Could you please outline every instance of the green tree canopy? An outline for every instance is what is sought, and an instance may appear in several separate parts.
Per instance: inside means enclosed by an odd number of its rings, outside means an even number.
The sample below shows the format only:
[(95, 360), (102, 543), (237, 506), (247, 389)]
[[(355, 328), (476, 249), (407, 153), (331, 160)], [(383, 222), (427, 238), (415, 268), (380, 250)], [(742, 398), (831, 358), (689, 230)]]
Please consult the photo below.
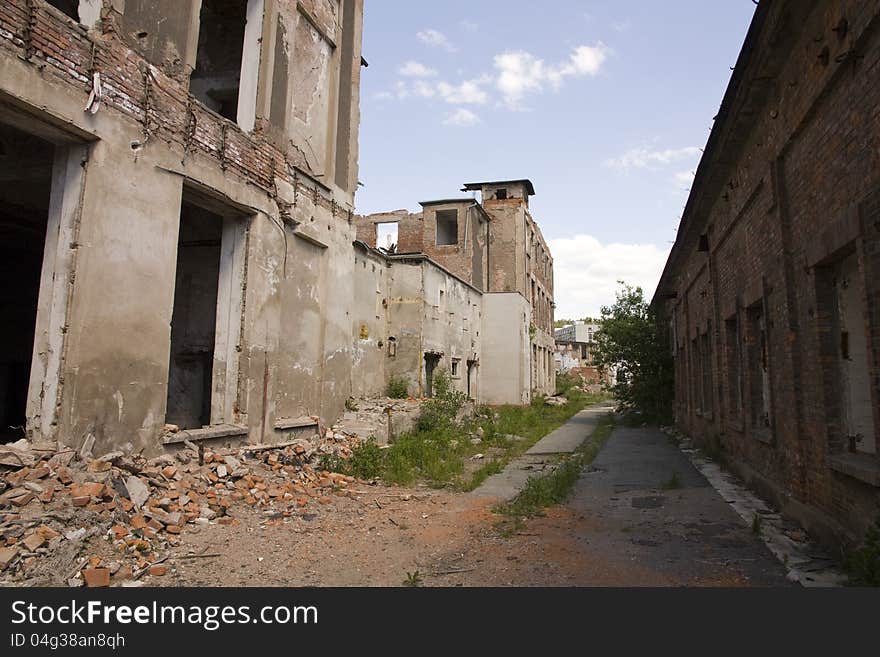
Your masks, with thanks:
[(643, 290), (620, 281), (621, 287), (616, 294), (616, 301), (612, 306), (602, 308), (601, 329), (596, 336), (595, 361), (599, 367), (617, 369), (617, 383), (614, 388), (615, 397), (624, 408), (641, 412), (649, 422), (666, 423), (671, 421), (674, 390), (674, 371), (669, 346), (667, 325), (644, 298)]

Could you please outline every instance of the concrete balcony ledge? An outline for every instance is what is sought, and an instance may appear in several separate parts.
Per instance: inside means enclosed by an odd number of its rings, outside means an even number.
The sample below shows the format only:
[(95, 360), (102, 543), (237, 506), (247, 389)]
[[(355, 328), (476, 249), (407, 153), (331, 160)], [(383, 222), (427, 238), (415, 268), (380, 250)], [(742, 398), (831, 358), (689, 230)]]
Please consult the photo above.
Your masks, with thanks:
[(854, 478), (875, 487), (880, 487), (880, 460), (876, 455), (870, 454), (856, 454), (849, 453), (845, 454), (837, 454), (829, 456), (829, 465), (831, 469)]
[(165, 434), (163, 437), (163, 445), (171, 445), (182, 444), (186, 441), (196, 442), (231, 437), (244, 436), (248, 434), (248, 428), (240, 425), (222, 424), (204, 428), (184, 430), (175, 433)]

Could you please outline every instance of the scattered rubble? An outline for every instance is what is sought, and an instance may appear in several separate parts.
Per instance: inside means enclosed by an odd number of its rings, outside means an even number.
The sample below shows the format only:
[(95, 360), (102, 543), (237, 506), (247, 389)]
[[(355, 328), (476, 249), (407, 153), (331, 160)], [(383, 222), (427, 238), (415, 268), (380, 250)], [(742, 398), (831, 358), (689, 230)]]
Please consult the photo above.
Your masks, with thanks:
[(309, 507), (331, 503), (334, 496), (353, 496), (349, 489), (355, 478), (319, 469), (323, 455), (349, 457), (362, 438), (332, 428), (311, 440), (302, 438), (280, 445), (250, 445), (239, 448), (208, 449), (191, 445), (174, 455), (164, 455), (150, 459), (115, 451), (96, 458), (92, 457), (93, 441), (78, 452), (63, 445), (20, 441), (0, 447), (0, 585), (104, 586), (129, 584), (146, 574), (162, 578), (169, 570), (163, 563), (180, 543), (180, 534), (196, 527), (235, 524), (235, 505), (262, 509), (273, 523), (295, 515), (304, 515)]

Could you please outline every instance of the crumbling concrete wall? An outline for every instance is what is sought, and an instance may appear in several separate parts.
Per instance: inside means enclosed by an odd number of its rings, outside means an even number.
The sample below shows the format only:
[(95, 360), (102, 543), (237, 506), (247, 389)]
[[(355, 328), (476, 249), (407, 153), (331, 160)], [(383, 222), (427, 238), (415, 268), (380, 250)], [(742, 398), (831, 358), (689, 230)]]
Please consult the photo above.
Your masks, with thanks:
[[(57, 246), (69, 286), (56, 284), (49, 268), (41, 285), (41, 304), (51, 316), (35, 363), (47, 373), (54, 358), (59, 364), (56, 376), (30, 382), (29, 430), (35, 437), (57, 438), (76, 446), (93, 434), (98, 452), (114, 448), (160, 450), (167, 398), (178, 227), (183, 196), (194, 191), (242, 217), (240, 236), (227, 245), (235, 252), (236, 276), (222, 285), (226, 299), (242, 298), (239, 305), (227, 303), (224, 316), (217, 315), (226, 352), (214, 354), (212, 420), (240, 426), (252, 443), (269, 439), (278, 420), (305, 414), (331, 421), (341, 413), (351, 388), (352, 342), (349, 308), (353, 294), (352, 213), (357, 164), (349, 162), (352, 176), (342, 188), (308, 162), (289, 159), (288, 141), (259, 130), (266, 115), (258, 102), (257, 130), (251, 133), (207, 110), (187, 93), (187, 78), (199, 30), (192, 3), (105, 2), (99, 30), (77, 25), (42, 3), (13, 0), (0, 4), (0, 122), (20, 113), (28, 118), (21, 123), (58, 144), (81, 148), (79, 186), (63, 190), (70, 209)], [(344, 2), (354, 12), (348, 44), (359, 49), (362, 2)], [(323, 126), (323, 165), (333, 164), (336, 124)], [(100, 75), (103, 92), (97, 112), (84, 112), (95, 72)], [(306, 62), (292, 57), (290, 80), (301, 79)], [(336, 85), (341, 55), (334, 52), (328, 65)], [(296, 2), (266, 2), (292, 16)], [(268, 79), (267, 50), (263, 48), (259, 78)], [(332, 93), (325, 96), (329, 115), (337, 116)], [(357, 95), (345, 110), (356, 121)], [(357, 124), (349, 126), (348, 141), (356, 144)], [(359, 78), (359, 67), (350, 68), (353, 82)], [(48, 390), (56, 401), (44, 402)], [(54, 294), (59, 303), (45, 302)]]
[(481, 327), (482, 295), (479, 291), (460, 279), (453, 277), (429, 261), (425, 261), (422, 267), (424, 303), (422, 353), (442, 354), (439, 365), (451, 375), (454, 388), (462, 392), (469, 392), (472, 398), (479, 399), (478, 377), (476, 373), (472, 376), (470, 392), (468, 388), (468, 361), (479, 361), (481, 350)]
[(384, 396), (387, 384), (385, 371), (386, 361), (397, 347), (389, 344), (388, 329), (389, 322), (388, 303), (389, 280), (393, 272), (385, 259), (377, 253), (365, 247), (360, 243), (356, 243), (354, 257), (354, 292), (351, 313), (352, 323), (351, 332), (354, 342), (353, 364), (351, 369), (352, 395), (359, 398)]
[(388, 282), (388, 339), (395, 342), (394, 356), (388, 355), (385, 370), (389, 379), (393, 377), (407, 380), (410, 394), (414, 396), (422, 396), (424, 384), (423, 337), (424, 305), (426, 301), (424, 295), (422, 262), (418, 260), (393, 259)]
[(523, 296), (515, 293), (489, 293), (482, 296), (482, 352), (480, 361), (481, 393), (482, 401), (489, 404), (527, 404), (531, 402), (530, 368), (531, 358), (529, 346), (529, 304)]

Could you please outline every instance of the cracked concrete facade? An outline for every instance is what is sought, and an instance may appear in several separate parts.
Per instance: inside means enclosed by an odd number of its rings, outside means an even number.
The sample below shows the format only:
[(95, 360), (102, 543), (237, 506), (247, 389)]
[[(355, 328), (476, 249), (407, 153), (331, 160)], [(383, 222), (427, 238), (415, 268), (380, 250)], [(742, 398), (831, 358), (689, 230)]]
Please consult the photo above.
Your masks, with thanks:
[(512, 181), (505, 197), (493, 183), (478, 186), (485, 200), (431, 204), (432, 211), (462, 210), (460, 221), (444, 223), (443, 246), (390, 255), (359, 239), (353, 204), (357, 178), (363, 0), (31, 0), (10, 0), (0, 5), (0, 232), (4, 247), (0, 310), (11, 319), (0, 336), (0, 439), (58, 440), (77, 448), (154, 453), (191, 439), (264, 444), (315, 431), (339, 418), (349, 397), (382, 395), (391, 376), (407, 378), (412, 395), (430, 396), (432, 370), (446, 366), (456, 386), (481, 402), (528, 403), (534, 391), (552, 393), (552, 259), (528, 210), (531, 182)]
[[(193, 437), (220, 437), (266, 443), (338, 418), (350, 393), (356, 351), (352, 341), (353, 253), (363, 1), (359, 0), (250, 0), (240, 5), (209, 0), (85, 0), (75, 1), (11, 0), (0, 5), (0, 124), (3, 212), (0, 222), (7, 244), (39, 237), (43, 253), (30, 268), (5, 273), (34, 292), (22, 302), (4, 297), (3, 307), (34, 305), (33, 334), (16, 335), (16, 353), (0, 353), (0, 386), (5, 424), (23, 425), (32, 439), (59, 439), (76, 447), (93, 435), (96, 450), (160, 451), (170, 409)], [(21, 168), (28, 154), (34, 166)]]
[(387, 259), (393, 275), (402, 263), (417, 261), (423, 263), (422, 288), (414, 298), (428, 309), (419, 319), (413, 311), (402, 309), (406, 298), (392, 293), (391, 334), (399, 341), (394, 329), (395, 315), (409, 313), (408, 326), (416, 329), (421, 341), (419, 348), (407, 342), (408, 365), (395, 364), (390, 375), (409, 376), (423, 395), (431, 358), (452, 373), (467, 365), (467, 372), (459, 377), (459, 388), (480, 402), (495, 404), (528, 404), (534, 394), (555, 394), (555, 378), (553, 324), (553, 260), (547, 245), (529, 210), (529, 197), (535, 194), (533, 184), (527, 180), (467, 183), (462, 191), (480, 192), (481, 201), (470, 198), (445, 199), (422, 202), (422, 212), (413, 213), (403, 210), (356, 217), (358, 240)]

